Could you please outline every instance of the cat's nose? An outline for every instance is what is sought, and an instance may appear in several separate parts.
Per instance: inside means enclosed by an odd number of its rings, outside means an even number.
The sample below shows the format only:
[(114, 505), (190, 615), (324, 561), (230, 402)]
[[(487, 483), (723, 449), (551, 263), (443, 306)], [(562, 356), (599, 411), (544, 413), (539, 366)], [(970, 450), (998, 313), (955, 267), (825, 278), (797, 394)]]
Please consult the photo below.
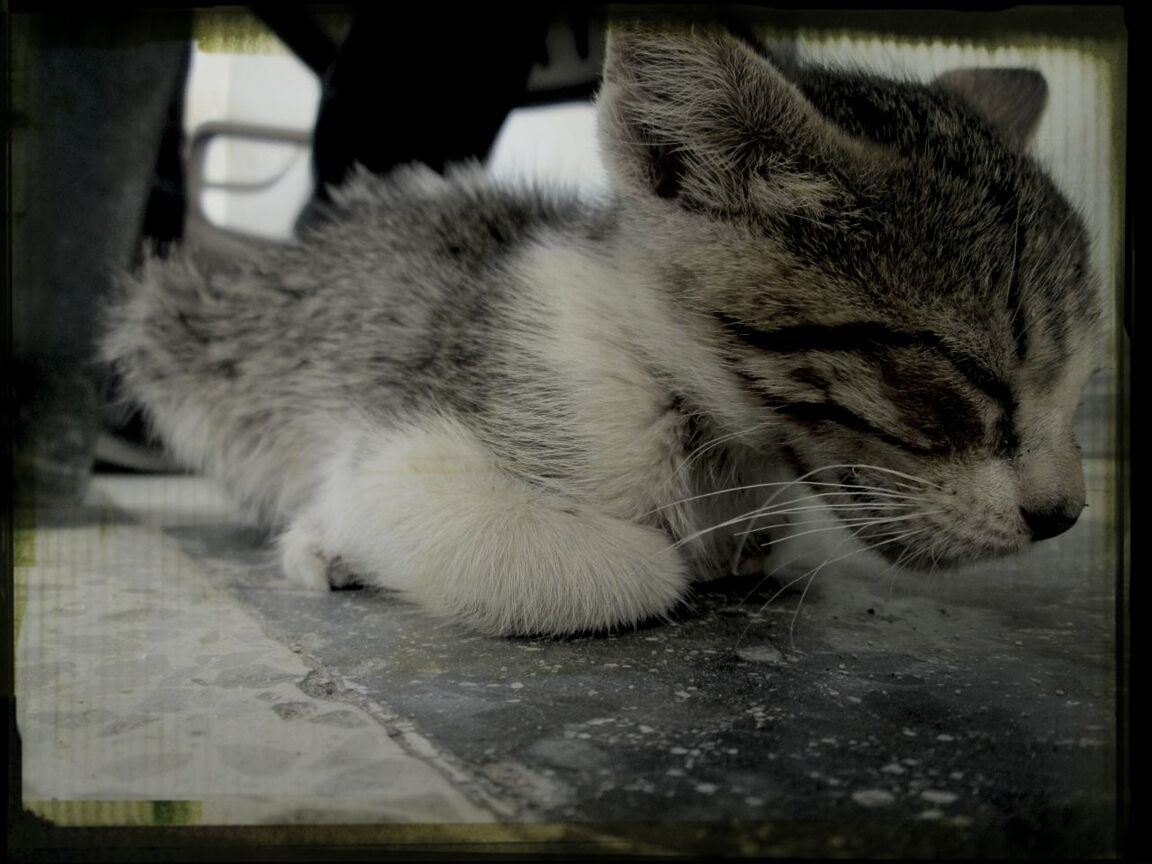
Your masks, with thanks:
[(1031, 507), (1020, 506), (1021, 516), (1031, 532), (1032, 541), (1039, 541), (1051, 538), (1063, 533), (1072, 527), (1078, 519), (1083, 506), (1082, 502), (1064, 499), (1057, 502)]

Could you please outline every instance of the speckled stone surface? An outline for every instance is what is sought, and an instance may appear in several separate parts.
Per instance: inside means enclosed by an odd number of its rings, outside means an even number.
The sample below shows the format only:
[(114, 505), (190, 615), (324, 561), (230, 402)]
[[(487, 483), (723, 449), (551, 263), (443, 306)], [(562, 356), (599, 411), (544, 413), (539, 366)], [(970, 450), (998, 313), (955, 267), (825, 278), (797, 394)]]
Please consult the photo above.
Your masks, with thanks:
[[(18, 721), (23, 747), (23, 795), (26, 803), (56, 799), (198, 801), (201, 823), (324, 821), (486, 821), (494, 814), (457, 790), (434, 760), (413, 756), (413, 748), (431, 749), (403, 724), (383, 725), (371, 713), (332, 695), (355, 684), (325, 673), (282, 644), (268, 638), (252, 616), (206, 578), (201, 565), (190, 559), (145, 515), (142, 523), (114, 504), (109, 492), (117, 484), (96, 480), (86, 510), (43, 514), (33, 541), (26, 543), (17, 577), (23, 593), (17, 656)], [(223, 507), (219, 496), (192, 477), (167, 485), (160, 479), (136, 486), (155, 512), (186, 526)], [(153, 488), (172, 496), (157, 502)]]
[[(1089, 399), (1083, 417), (1090, 508), (1074, 530), (1015, 559), (930, 576), (895, 572), (874, 560), (853, 557), (821, 572), (796, 612), (803, 581), (770, 602), (782, 582), (739, 578), (703, 585), (672, 623), (611, 635), (551, 641), (489, 639), (428, 618), (387, 592), (304, 593), (279, 578), (262, 534), (239, 525), (211, 485), (197, 478), (98, 478), (92, 507), (38, 533), (19, 645), (20, 724), (25, 738), (25, 797), (148, 796), (195, 798), (261, 797), (264, 821), (330, 817), (334, 811), (416, 821), (537, 820), (595, 824), (610, 834), (615, 823), (699, 824), (709, 847), (724, 853), (1095, 857), (1115, 851), (1115, 592), (1119, 572), (1115, 484), (1120, 470), (1110, 449), (1107, 389)], [(812, 562), (798, 561), (783, 574), (802, 574)]]

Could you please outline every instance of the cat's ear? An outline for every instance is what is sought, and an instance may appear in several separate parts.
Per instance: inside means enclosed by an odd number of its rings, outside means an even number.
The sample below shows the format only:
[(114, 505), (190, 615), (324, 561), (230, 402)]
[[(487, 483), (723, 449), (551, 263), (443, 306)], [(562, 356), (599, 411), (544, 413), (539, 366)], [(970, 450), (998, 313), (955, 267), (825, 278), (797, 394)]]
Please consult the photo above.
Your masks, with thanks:
[(687, 208), (736, 213), (751, 206), (762, 208), (817, 210), (844, 194), (838, 179), (851, 172), (853, 164), (874, 158), (875, 146), (855, 140), (826, 120), (766, 57), (720, 28), (705, 26), (654, 27), (646, 24), (616, 24), (609, 30), (604, 79), (598, 102), (601, 145), (617, 186), (676, 201)]
[(936, 79), (935, 84), (959, 97), (987, 121), (1000, 130), (1015, 144), (1022, 146), (1030, 141), (1039, 123), (1047, 103), (1049, 89), (1041, 72), (1023, 68), (961, 68), (944, 73)]

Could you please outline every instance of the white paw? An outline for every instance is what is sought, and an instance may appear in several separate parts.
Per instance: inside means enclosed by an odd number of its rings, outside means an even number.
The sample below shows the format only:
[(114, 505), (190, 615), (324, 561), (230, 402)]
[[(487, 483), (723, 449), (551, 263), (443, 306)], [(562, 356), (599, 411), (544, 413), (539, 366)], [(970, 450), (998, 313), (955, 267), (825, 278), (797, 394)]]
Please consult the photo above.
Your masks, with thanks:
[(747, 576), (764, 575), (767, 571), (767, 567), (770, 559), (774, 558), (771, 534), (766, 543), (760, 538), (737, 534), (732, 539), (732, 547), (728, 553), (728, 563), (726, 571), (729, 575), (738, 576)]
[(732, 571), (733, 575), (746, 576), (752, 576), (765, 575), (767, 571), (768, 563), (770, 559), (767, 554), (759, 554), (742, 557), (734, 563)]
[(318, 533), (312, 530), (298, 519), (290, 527), (278, 540), (282, 572), (290, 580), (316, 590), (328, 591), (332, 587), (329, 577), (330, 561), (320, 548)]

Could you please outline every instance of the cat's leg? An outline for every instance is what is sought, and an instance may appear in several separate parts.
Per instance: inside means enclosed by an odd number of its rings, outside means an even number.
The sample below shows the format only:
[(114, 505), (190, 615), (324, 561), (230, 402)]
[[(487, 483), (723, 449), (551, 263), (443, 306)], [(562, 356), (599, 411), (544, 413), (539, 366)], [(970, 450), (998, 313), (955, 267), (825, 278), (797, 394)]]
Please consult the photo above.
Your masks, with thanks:
[(689, 582), (684, 563), (663, 532), (611, 517), (553, 493), (541, 491), (501, 470), (477, 440), (458, 424), (440, 420), (434, 427), (360, 435), (330, 466), (316, 500), (291, 526), (280, 542), (287, 574), (314, 587), (327, 587), (333, 558), (343, 559), (362, 584), (398, 590), (434, 613), (454, 617), (475, 628), (493, 634), (562, 634), (629, 624), (666, 612), (678, 601)]
[(318, 590), (324, 590), (333, 587), (328, 579), (329, 561), (320, 545), (321, 538), (319, 525), (308, 514), (296, 518), (287, 529), (278, 539), (278, 546), (282, 571), (290, 580)]
[(281, 566), (284, 573), (291, 580), (317, 590), (327, 590), (344, 587), (355, 581), (356, 576), (342, 559), (324, 548), (322, 523), (309, 512), (294, 519), (288, 528), (278, 539)]

